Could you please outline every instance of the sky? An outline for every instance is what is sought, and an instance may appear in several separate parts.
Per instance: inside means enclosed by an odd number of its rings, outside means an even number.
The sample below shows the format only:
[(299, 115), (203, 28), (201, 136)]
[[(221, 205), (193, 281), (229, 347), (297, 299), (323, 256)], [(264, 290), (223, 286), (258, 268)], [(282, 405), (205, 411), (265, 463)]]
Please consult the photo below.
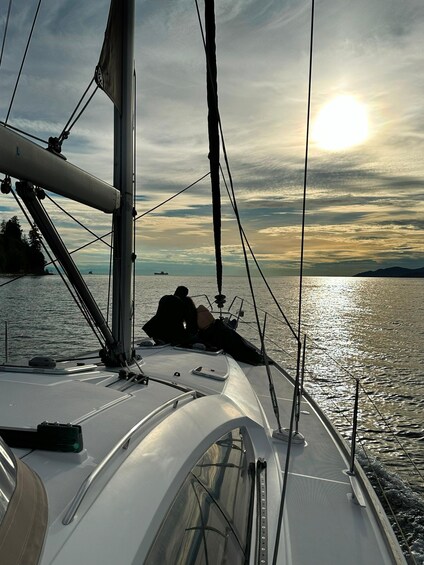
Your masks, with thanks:
[[(420, 0), (316, 0), (315, 7), (305, 229), (304, 274), (349, 276), (365, 270), (397, 266), (416, 268), (424, 266), (424, 125), (424, 3)], [(219, 106), (230, 167), (244, 230), (264, 272), (270, 275), (297, 275), (299, 270), (302, 205), (306, 145), (311, 1), (297, 0), (216, 0), (218, 80)], [(208, 173), (207, 119), (204, 54), (194, 0), (136, 0), (137, 146), (136, 155), (137, 213), (141, 215)], [(61, 131), (91, 79), (99, 57), (108, 13), (107, 0), (43, 0), (7, 124), (45, 139)], [(172, 274), (213, 274), (214, 266), (210, 187), (208, 177), (178, 197), (137, 221), (136, 235), (137, 273), (149, 274), (161, 269)], [(62, 147), (68, 161), (112, 183), (113, 106), (107, 96), (98, 91)], [(13, 0), (0, 71), (0, 120), (5, 121), (37, 4), (35, 0)], [(236, 222), (222, 184), (222, 229), (224, 276), (243, 273), (243, 261)], [(111, 216), (52, 194), (52, 198), (100, 236), (111, 231)], [(70, 250), (89, 242), (93, 237), (49, 202), (45, 204)], [(106, 272), (109, 265), (109, 247), (99, 241), (74, 256), (82, 271)], [(0, 194), (0, 219), (21, 216), (12, 196)], [(0, 38), (3, 42), (8, 1), (0, 0)], [(334, 100), (355, 100), (357, 105), (335, 114)], [(318, 120), (335, 147), (327, 148), (315, 129)], [(359, 141), (348, 131), (365, 120)], [(341, 124), (346, 143), (334, 139)]]

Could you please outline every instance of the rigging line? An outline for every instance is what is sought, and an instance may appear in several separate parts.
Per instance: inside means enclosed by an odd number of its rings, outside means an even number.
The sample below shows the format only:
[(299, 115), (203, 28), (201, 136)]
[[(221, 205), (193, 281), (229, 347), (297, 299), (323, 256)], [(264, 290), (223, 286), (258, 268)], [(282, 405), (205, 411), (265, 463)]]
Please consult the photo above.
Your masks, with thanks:
[(3, 38), (1, 51), (0, 56), (0, 68), (1, 66), (3, 56), (6, 39), (8, 27), (9, 20), (11, 9), (12, 0), (9, 0), (8, 10), (7, 13), (5, 25), (5, 29)]
[[(62, 264), (57, 259), (54, 263), (55, 267), (60, 275), (62, 279), (74, 300), (77, 306), (80, 310), (90, 328), (102, 347), (104, 347), (104, 343), (101, 336), (97, 326), (94, 321), (88, 309), (77, 288), (76, 288), (68, 282), (58, 268), (56, 263)], [(40, 200), (40, 205), (43, 209), (46, 216), (48, 216), (47, 211)], [(56, 233), (58, 238), (60, 237), (55, 226), (52, 223), (52, 228)], [(51, 259), (50, 255), (47, 251), (45, 244), (44, 246), (49, 257)]]
[[(50, 260), (50, 264), (53, 263), (57, 271), (63, 282), (69, 291), (81, 312), (92, 329), (97, 338), (99, 338), (96, 332), (92, 326), (92, 322), (87, 318), (88, 314), (82, 308), (72, 290), (69, 285), (68, 281), (64, 277), (60, 270), (53, 259), (49, 250), (43, 239), (40, 236), (40, 241), (46, 253)], [(34, 229), (35, 225), (27, 212), (12, 189), (12, 193), (14, 197), (16, 202), (21, 210), (32, 229)], [(103, 345), (103, 344), (100, 340), (100, 344)]]
[(113, 229), (110, 235), (111, 235), (111, 242), (110, 247), (109, 262), (108, 283), (107, 305), (106, 320), (106, 322), (109, 326), (109, 320), (111, 296), (112, 274), (112, 269), (113, 247)]
[(254, 311), (257, 328), (258, 333), (264, 358), (271, 400), (274, 413), (277, 421), (278, 429), (281, 430), (280, 416), (277, 398), (273, 381), (268, 361), (268, 357), (266, 353), (265, 340), (260, 324), (258, 310), (252, 279), (245, 243), (243, 235), (243, 230), (237, 204), (231, 172), (228, 159), (221, 121), (218, 115), (219, 122), (219, 126), (222, 144), (224, 157), (226, 164), (232, 196), (234, 214), (235, 214), (242, 246), (243, 254), (248, 282), (253, 304)]
[(266, 353), (265, 340), (260, 325), (258, 310), (252, 279), (245, 243), (243, 235), (243, 230), (239, 213), (238, 208), (231, 171), (228, 158), (221, 120), (218, 111), (218, 121), (223, 150), (223, 153), (229, 179), (233, 202), (233, 208), (239, 231), (248, 282), (253, 304), (257, 329), (261, 345), (261, 350), (263, 353), (268, 381), (269, 390), (273, 409), (279, 430), (281, 430), (280, 416), (277, 398), (273, 381), (268, 361), (268, 357)]
[[(370, 469), (369, 473), (372, 473), (375, 479), (378, 483), (380, 489), (381, 495), (384, 499), (390, 511), (391, 515), (395, 521), (399, 529), (400, 534), (406, 545), (409, 551), (412, 551), (404, 535), (402, 528), (398, 522), (395, 512), (388, 499), (385, 489), (373, 467), (369, 453), (364, 441), (358, 436), (357, 440), (361, 446), (364, 456), (367, 458)], [(343, 433), (348, 434), (352, 424), (351, 420), (341, 411), (340, 407), (334, 400), (330, 398), (331, 403), (334, 405), (335, 412), (343, 419), (346, 421), (346, 425), (348, 429)], [(320, 382), (316, 380), (316, 384), (322, 389), (325, 387)], [(375, 460), (380, 462), (378, 459), (373, 456)]]
[(2, 125), (5, 127), (15, 131), (33, 139), (34, 139), (48, 145), (48, 141), (43, 140), (43, 139), (33, 135), (20, 129), (10, 125), (2, 121), (0, 121), (0, 125)]
[(391, 427), (387, 419), (380, 410), (377, 405), (371, 397), (371, 396), (360, 381), (360, 386), (363, 391), (374, 408), (380, 417), (386, 427), (385, 431), (389, 431), (398, 445), (417, 473), (424, 482), (424, 477), (418, 467), (414, 462), (410, 456)]
[[(58, 268), (56, 262), (62, 263), (58, 260), (54, 261), (55, 267), (61, 275), (61, 277), (81, 312), (85, 318), (89, 326), (98, 340), (101, 346), (104, 346), (104, 343), (101, 338), (97, 325), (94, 321), (84, 301), (79, 292), (78, 288), (72, 287), (67, 284), (66, 280), (63, 275)], [(49, 217), (46, 210), (41, 201), (40, 200), (40, 205), (43, 209), (47, 217)], [(52, 229), (56, 232), (58, 239), (60, 237), (55, 226), (52, 223)], [(51, 258), (50, 254), (48, 252), (49, 258)]]
[[(386, 426), (385, 431), (388, 431), (392, 436), (394, 440), (398, 445), (405, 456), (407, 458), (418, 475), (424, 480), (423, 476), (416, 464), (412, 459), (407, 451), (398, 438), (394, 432), (387, 419), (378, 407), (371, 397), (371, 393), (369, 393), (365, 388), (361, 381), (360, 384), (360, 388), (364, 393), (385, 426)], [(341, 411), (340, 407), (334, 400), (330, 399), (333, 405), (335, 410), (340, 416), (346, 420), (348, 426), (352, 425), (350, 421), (345, 414)], [(324, 385), (314, 378), (311, 372), (311, 377), (318, 386), (322, 389), (324, 389)], [(361, 445), (365, 453), (366, 452), (365, 445)], [(362, 443), (360, 438), (357, 439)]]
[(310, 119), (311, 98), (312, 82), (313, 45), (314, 31), (314, 16), (315, 0), (312, 0), (311, 7), (310, 47), (309, 52), (309, 65), (308, 88), (307, 108), (306, 129), (305, 149), (304, 170), (303, 200), (302, 213), (301, 247), (300, 262), (299, 285), (298, 327), (298, 336), (300, 341), (301, 333), (302, 309), (303, 274), (304, 262), (305, 221), (306, 217), (307, 174), (308, 172), (309, 141)]
[(32, 36), (35, 25), (38, 15), (41, 3), (41, 0), (39, 0), (34, 18), (23, 57), (18, 75), (15, 85), (12, 97), (5, 121), (6, 125), (7, 124), (14, 100), (19, 82), (26, 57)]
[[(234, 204), (233, 208), (236, 218), (239, 230), (243, 251), (245, 264), (250, 290), (252, 297), (257, 325), (258, 331), (261, 341), (262, 348), (264, 348), (263, 340), (257, 309), (253, 286), (251, 279), (250, 268), (248, 262), (244, 241), (241, 230), (241, 224), (236, 201), (231, 173), (229, 165), (225, 143), (219, 110), (218, 106), (217, 108), (218, 125), (222, 144), (224, 157), (226, 164), (228, 174), (232, 193), (233, 194)], [(206, 41), (201, 19), (200, 11), (198, 4), (198, 0), (195, 0), (195, 4), (204, 48), (206, 53)], [(215, 96), (217, 99), (217, 94), (215, 91)]]
[[(207, 172), (207, 173), (177, 193), (156, 206), (149, 210), (141, 214), (135, 218), (135, 221), (154, 211), (176, 197), (195, 185), (208, 176), (211, 172)], [(112, 230), (100, 236), (96, 236), (95, 239), (73, 250), (69, 251), (71, 255), (91, 245), (104, 238), (113, 234), (113, 230)], [(1, 284), (0, 283), (0, 288), (23, 277), (24, 275), (20, 275)], [(46, 267), (55, 264), (55, 260), (53, 260), (46, 264)], [(105, 244), (112, 248), (112, 244)]]
[(135, 117), (137, 113), (136, 84), (136, 80), (137, 78), (135, 68), (133, 74), (133, 117), (132, 121), (133, 127), (133, 209), (132, 213), (133, 223), (133, 272), (132, 274), (133, 278), (132, 301), (132, 349), (135, 350), (135, 323), (136, 301), (136, 284), (135, 280), (136, 272), (136, 201), (136, 192), (137, 188), (136, 177), (136, 157), (137, 125)]
[(110, 247), (110, 244), (101, 238), (105, 236), (99, 236), (83, 224), (70, 213), (65, 209), (61, 206), (46, 193), (45, 192), (46, 197), (63, 212), (74, 221), (84, 229), (92, 235), (97, 238), (96, 241), (100, 240), (101, 242)]
[[(248, 247), (252, 257), (261, 276), (270, 294), (273, 299), (275, 304), (280, 312), (286, 323), (296, 340), (298, 340), (298, 337), (290, 322), (283, 311), (274, 294), (258, 262), (244, 230), (243, 225), (241, 228), (242, 234)], [(222, 167), (220, 167), (223, 180), (231, 205), (234, 211), (234, 204), (232, 200), (226, 180), (223, 172)]]
[[(167, 203), (181, 194), (191, 188), (198, 183), (211, 174), (210, 173), (209, 170), (207, 173), (177, 193), (145, 212), (139, 215), (135, 218), (135, 221), (154, 211), (160, 207)], [(110, 234), (106, 234), (104, 235), (108, 235)]]
[[(300, 367), (300, 362), (302, 350), (301, 335), (302, 305), (303, 274), (304, 252), (305, 227), (306, 205), (307, 180), (308, 162), (309, 134), (311, 97), (312, 75), (313, 49), (314, 13), (315, 1), (311, 0), (311, 15), (310, 38), (309, 63), (308, 90), (307, 116), (306, 127), (305, 154), (302, 217), (301, 251), (300, 262), (299, 285), (298, 324), (298, 353), (296, 371), (296, 387), (298, 382)], [(279, 542), (281, 534), (282, 521), (286, 495), (288, 479), (289, 461), (289, 455), (291, 443), (295, 399), (294, 399), (291, 412), (289, 438), (288, 452), (286, 460), (281, 499), (276, 536), (276, 543), (274, 548), (273, 565), (275, 565), (277, 560)]]
[[(264, 358), (269, 387), (270, 395), (273, 409), (277, 422), (279, 431), (281, 427), (278, 403), (273, 381), (267, 357), (264, 337), (261, 329), (260, 324), (257, 306), (247, 254), (244, 239), (242, 233), (241, 221), (239, 215), (237, 203), (235, 195), (233, 182), (230, 168), (228, 158), (218, 104), (216, 104), (217, 117), (219, 132), (222, 144), (222, 147), (234, 203), (234, 213), (236, 217), (238, 227), (242, 246), (246, 272), (250, 291), (253, 303), (257, 329), (261, 344), (261, 348)], [(201, 20), (200, 13), (197, 0), (195, 0), (196, 8), (204, 47), (206, 52), (206, 43)], [(215, 96), (217, 100), (217, 94), (215, 91)]]
[(76, 113), (83, 100), (93, 83), (95, 79), (93, 77), (90, 82), (88, 86), (84, 92), (74, 110), (68, 120), (59, 136), (59, 142), (61, 142), (66, 138), (68, 133), (69, 133), (70, 129), (67, 129), (72, 119)]
[(67, 133), (69, 133), (81, 116), (84, 112), (87, 107), (96, 93), (99, 87), (97, 85), (95, 89), (93, 92), (90, 96), (86, 103), (81, 110), (77, 116), (71, 124), (66, 132)]

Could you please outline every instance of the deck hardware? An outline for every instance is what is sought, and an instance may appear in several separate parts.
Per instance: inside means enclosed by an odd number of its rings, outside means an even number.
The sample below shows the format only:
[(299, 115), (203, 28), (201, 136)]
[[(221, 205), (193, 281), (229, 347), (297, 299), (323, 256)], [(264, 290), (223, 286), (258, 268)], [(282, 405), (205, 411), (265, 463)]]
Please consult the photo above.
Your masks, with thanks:
[(8, 323), (9, 322), (5, 321), (5, 362), (8, 363)]
[(82, 451), (83, 445), (82, 429), (80, 425), (67, 423), (67, 424), (56, 422), (42, 422), (36, 429), (20, 428), (14, 428), (0, 427), (0, 433), (5, 442), (11, 447), (20, 448), (24, 448), (71, 453), (78, 453)]
[(11, 177), (7, 175), (6, 175), (4, 179), (0, 181), (0, 187), (1, 193), (5, 194), (9, 194), (10, 193), (12, 189), (11, 182)]
[(300, 381), (300, 385), (297, 392), (296, 405), (296, 417), (295, 422), (296, 420), (295, 430), (296, 434), (299, 434), (299, 424), (301, 409), (300, 411), (301, 404), (301, 400), (303, 393), (304, 376), (305, 370), (306, 343), (306, 334), (304, 334), (304, 338), (302, 352), (301, 376)]
[(118, 443), (114, 446), (91, 474), (83, 482), (67, 510), (62, 521), (64, 525), (70, 524), (74, 519), (77, 511), (83, 499), (94, 482), (107, 466), (117, 452), (124, 448), (125, 445), (128, 445), (134, 434), (140, 430), (143, 426), (161, 412), (178, 402), (191, 396), (193, 399), (197, 399), (197, 392), (192, 390), (166, 402), (154, 410), (132, 427)]
[(351, 456), (350, 467), (347, 475), (355, 476), (355, 469), (354, 467), (355, 463), (356, 441), (357, 429), (358, 417), (359, 395), (359, 391), (360, 379), (356, 377), (354, 408), (353, 417), (352, 433), (351, 446)]
[(267, 492), (266, 471), (267, 465), (265, 459), (259, 458), (257, 462), (256, 469), (257, 497), (257, 534), (256, 557), (256, 563), (263, 564), (267, 564), (268, 542), (267, 506)]

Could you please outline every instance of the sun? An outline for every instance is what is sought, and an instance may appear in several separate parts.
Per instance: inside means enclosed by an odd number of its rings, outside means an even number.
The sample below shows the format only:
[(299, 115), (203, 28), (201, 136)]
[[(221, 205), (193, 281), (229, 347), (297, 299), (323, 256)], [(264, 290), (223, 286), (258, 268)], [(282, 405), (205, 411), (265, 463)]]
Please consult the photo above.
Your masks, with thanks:
[(337, 97), (324, 106), (320, 111), (313, 127), (312, 134), (312, 139), (317, 143), (320, 148), (331, 151), (340, 151), (357, 145), (365, 141), (368, 136), (368, 118), (365, 106), (356, 100), (353, 96), (344, 95)]

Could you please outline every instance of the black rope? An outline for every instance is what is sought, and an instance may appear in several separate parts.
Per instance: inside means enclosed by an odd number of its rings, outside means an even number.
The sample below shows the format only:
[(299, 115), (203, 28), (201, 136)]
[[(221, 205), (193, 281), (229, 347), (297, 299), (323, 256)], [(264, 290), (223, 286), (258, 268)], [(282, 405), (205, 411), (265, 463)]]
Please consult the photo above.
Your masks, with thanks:
[[(311, 0), (311, 15), (310, 38), (309, 63), (308, 90), (307, 117), (305, 148), (304, 179), (302, 217), (301, 253), (300, 264), (299, 299), (298, 314), (298, 347), (296, 371), (295, 389), (297, 388), (299, 380), (300, 362), (302, 350), (301, 337), (302, 294), (303, 282), (304, 239), (305, 233), (306, 199), (309, 140), (310, 107), (311, 103), (312, 72), (313, 52), (314, 14), (314, 8), (315, 0)], [(273, 565), (276, 565), (277, 561), (279, 541), (281, 533), (282, 522), (288, 481), (290, 459), (291, 443), (293, 431), (294, 416), (296, 400), (295, 398), (292, 406), (290, 422), (289, 435), (284, 473), (283, 483), (277, 528), (273, 559)]]
[[(260, 326), (258, 311), (248, 259), (244, 239), (242, 233), (241, 219), (239, 214), (229, 162), (225, 142), (222, 125), (219, 113), (219, 109), (217, 108), (218, 125), (223, 151), (225, 161), (234, 205), (233, 207), (237, 222), (242, 246), (245, 265), (248, 282), (253, 303), (258, 333), (261, 344), (261, 351), (263, 352), (271, 399), (274, 412), (279, 429), (281, 429), (278, 404), (272, 377), (267, 357), (264, 336)], [(206, 50), (206, 44), (201, 21), (197, 0), (195, 0), (198, 18), (204, 46)]]
[[(136, 157), (137, 153), (136, 148), (137, 135), (136, 124), (136, 119), (132, 119), (133, 127), (133, 216), (133, 270), (132, 309), (132, 348), (135, 349), (135, 323), (136, 301), (136, 282), (135, 278), (136, 274), (136, 192), (137, 188), (136, 177)], [(136, 94), (136, 73), (134, 69), (133, 76), (133, 101), (134, 99), (133, 117), (137, 115)]]
[[(78, 103), (70, 117), (67, 122), (58, 138), (60, 143), (65, 139), (68, 137), (70, 131), (72, 126), (68, 127), (72, 119), (76, 113), (78, 109), (94, 81), (94, 77), (93, 77), (90, 82), (88, 86), (81, 97)], [(95, 94), (93, 93), (92, 97)]]
[[(210, 171), (177, 193), (145, 212), (139, 215), (135, 218), (136, 221), (141, 218), (154, 211), (165, 204), (172, 200), (178, 196), (194, 186), (198, 183), (205, 178), (210, 175)], [(110, 234), (105, 234), (108, 235)]]
[[(71, 124), (68, 128), (67, 130), (62, 132), (61, 136), (63, 136), (61, 140), (62, 141), (67, 138), (70, 132), (76, 123), (84, 112), (87, 107), (96, 93), (98, 89), (97, 85), (95, 89), (79, 113)], [(90, 85), (91, 87), (91, 82)]]
[[(248, 247), (251, 255), (260, 274), (262, 279), (266, 286), (274, 302), (287, 325), (296, 340), (299, 339), (292, 325), (285, 314), (281, 307), (270, 286), (259, 264), (251, 246), (249, 242), (246, 234), (243, 227), (241, 225), (241, 232)], [(234, 211), (234, 205), (222, 168), (221, 169), (221, 173), (227, 192), (231, 205)]]
[(310, 47), (309, 56), (309, 66), (308, 87), (307, 108), (306, 131), (305, 148), (304, 171), (303, 195), (302, 218), (301, 241), (300, 271), (299, 286), (298, 326), (298, 337), (300, 342), (301, 336), (302, 304), (303, 278), (304, 256), (305, 227), (306, 211), (307, 178), (308, 168), (309, 141), (310, 119), (311, 98), (312, 82), (313, 43), (314, 25), (314, 0), (312, 0), (311, 11)]
[(15, 85), (12, 97), (5, 121), (6, 125), (7, 124), (14, 100), (19, 82), (26, 57), (32, 36), (35, 25), (38, 15), (41, 3), (41, 0), (39, 0), (36, 11), (33, 21), (29, 36), (20, 68), (17, 79)]
[(1, 66), (4, 50), (7, 33), (9, 20), (11, 8), (12, 0), (9, 0), (8, 10), (7, 13), (5, 25), (5, 29), (3, 38), (1, 51), (0, 56), (0, 69), (1, 67)]

